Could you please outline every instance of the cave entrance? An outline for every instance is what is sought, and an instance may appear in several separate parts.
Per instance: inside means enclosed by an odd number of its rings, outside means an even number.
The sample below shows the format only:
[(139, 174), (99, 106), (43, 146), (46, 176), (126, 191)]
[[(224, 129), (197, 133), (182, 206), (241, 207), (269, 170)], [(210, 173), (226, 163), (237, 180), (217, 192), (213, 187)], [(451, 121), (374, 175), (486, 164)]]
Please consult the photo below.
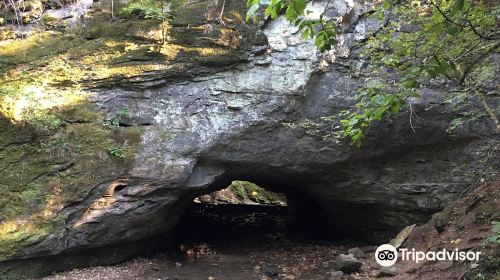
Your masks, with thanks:
[(328, 238), (328, 229), (324, 226), (326, 217), (315, 201), (309, 199), (307, 195), (297, 190), (288, 190), (281, 192), (272, 191), (247, 181), (233, 181), (230, 186), (220, 190), (199, 195), (193, 199), (191, 204), (186, 210), (173, 231), (175, 241), (178, 247), (179, 252), (189, 256), (198, 254), (201, 250), (205, 250), (210, 246), (233, 248), (238, 246), (247, 247), (260, 246), (267, 243), (280, 242), (284, 240), (324, 240)]

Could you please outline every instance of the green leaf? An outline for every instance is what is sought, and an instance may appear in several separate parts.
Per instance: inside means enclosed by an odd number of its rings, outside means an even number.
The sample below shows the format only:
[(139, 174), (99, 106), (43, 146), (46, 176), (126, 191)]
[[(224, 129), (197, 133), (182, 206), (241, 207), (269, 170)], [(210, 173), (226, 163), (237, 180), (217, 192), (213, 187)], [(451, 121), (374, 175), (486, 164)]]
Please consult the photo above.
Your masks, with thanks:
[(418, 92), (414, 92), (414, 91), (410, 93), (409, 96), (410, 97), (416, 98), (420, 98), (421, 96)]
[(376, 16), (377, 14), (377, 18), (379, 22), (382, 22), (384, 18), (384, 13), (381, 11), (377, 11)]
[(457, 13), (462, 11), (464, 7), (464, 0), (455, 0), (454, 4), (453, 5), (452, 12), (453, 14), (457, 14)]
[(324, 33), (325, 32), (321, 31), (316, 35), (314, 42), (314, 43), (317, 48), (321, 48), (322, 44), (323, 46), (324, 38)]
[(284, 6), (283, 2), (282, 1), (284, 0), (271, 0), (268, 7), (265, 10), (265, 15), (267, 16), (271, 16), (272, 19), (276, 19), (279, 13), (280, 13)]
[(353, 118), (349, 120), (348, 124), (349, 126), (353, 126), (357, 124), (359, 121), (359, 119), (357, 118)]
[(255, 14), (257, 11), (259, 7), (259, 6), (257, 3), (256, 5), (252, 5), (248, 10), (246, 16), (246, 21), (249, 21), (253, 16), (254, 18)]
[(252, 6), (257, 5), (259, 4), (259, 0), (248, 0), (247, 3), (247, 8), (250, 8)]
[(500, 222), (498, 221), (494, 221), (490, 224), (492, 225), (492, 230), (493, 234), (487, 238), (487, 241), (500, 244)]
[(447, 62), (443, 61), (440, 61), (436, 64), (432, 64), (424, 66), (424, 70), (433, 78), (438, 77), (436, 76), (441, 75), (445, 74), (450, 67), (450, 66)]
[(309, 28), (306, 28), (303, 33), (304, 38), (309, 39), (311, 37), (311, 33)]
[(351, 132), (351, 137), (353, 144), (354, 144), (359, 147), (361, 143), (362, 138), (364, 137), (363, 133), (361, 129), (356, 129)]
[(461, 29), (460, 28), (460, 27), (456, 25), (452, 25), (447, 28), (447, 33), (451, 35), (455, 35), (459, 33)]
[(295, 10), (298, 15), (303, 15), (306, 5), (306, 0), (296, 0), (292, 2)]
[(496, 233), (500, 233), (500, 221), (494, 221), (490, 224), (492, 224), (492, 231)]
[(385, 112), (386, 112), (386, 108), (382, 107), (377, 108), (373, 113), (372, 118), (374, 120), (380, 120)]
[(403, 87), (407, 89), (416, 88), (417, 88), (419, 84), (416, 80), (412, 79), (408, 79), (403, 82)]
[(390, 0), (386, 0), (384, 1), (382, 6), (384, 10), (388, 10), (389, 9), (391, 4)]
[(297, 12), (295, 10), (293, 5), (289, 5), (286, 11), (285, 17), (286, 15), (287, 20), (292, 21), (294, 21), (298, 16)]
[(441, 61), (436, 68), (437, 73), (440, 74), (445, 74), (450, 67), (450, 66), (447, 62), (443, 61)]
[(395, 113), (399, 112), (401, 108), (401, 104), (399, 102), (395, 102), (391, 104), (391, 113)]
[(435, 78), (437, 76), (437, 72), (435, 71), (435, 67), (429, 66), (424, 68), (426, 69), (425, 70), (431, 78)]

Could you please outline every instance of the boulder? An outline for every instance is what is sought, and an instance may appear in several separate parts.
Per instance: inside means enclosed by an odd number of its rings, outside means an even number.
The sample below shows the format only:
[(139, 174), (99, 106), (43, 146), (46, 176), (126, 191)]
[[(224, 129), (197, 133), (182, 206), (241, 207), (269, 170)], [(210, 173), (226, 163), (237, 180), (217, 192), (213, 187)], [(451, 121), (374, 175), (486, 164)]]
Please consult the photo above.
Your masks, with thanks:
[(343, 279), (344, 275), (345, 274), (341, 271), (330, 271), (332, 272), (327, 272), (327, 274), (330, 278), (328, 279), (333, 280), (338, 280)]
[(352, 248), (348, 250), (348, 254), (349, 254), (356, 258), (362, 258), (366, 255), (365, 254), (360, 248), (356, 247), (354, 248)]
[(264, 265), (263, 263), (262, 269), (266, 276), (270, 277), (273, 279), (277, 278), (279, 275), (279, 268), (272, 264), (269, 264), (265, 263)]
[(356, 272), (360, 269), (363, 264), (363, 262), (357, 259), (351, 255), (350, 254), (348, 255), (340, 254), (332, 263), (334, 269), (346, 273), (350, 274), (351, 273)]
[(436, 213), (432, 216), (431, 221), (434, 227), (439, 233), (443, 231), (445, 231), (444, 230), (448, 224), (451, 218), (451, 209), (448, 207), (443, 210), (444, 211), (438, 212)]
[(398, 269), (396, 267), (392, 266), (388, 267), (381, 267), (381, 269), (372, 271), (372, 274), (377, 278), (386, 277), (390, 277), (397, 276), (399, 273)]

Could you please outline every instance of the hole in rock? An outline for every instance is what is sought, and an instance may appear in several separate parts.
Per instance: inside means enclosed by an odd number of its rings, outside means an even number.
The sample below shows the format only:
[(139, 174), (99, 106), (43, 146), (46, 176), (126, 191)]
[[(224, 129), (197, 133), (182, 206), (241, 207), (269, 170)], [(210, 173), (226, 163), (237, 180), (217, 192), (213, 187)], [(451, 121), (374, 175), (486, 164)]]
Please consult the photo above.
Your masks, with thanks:
[(289, 215), (286, 195), (269, 191), (252, 183), (244, 181), (234, 181), (230, 186), (221, 190), (201, 195), (195, 198), (180, 220), (174, 231), (178, 244), (208, 243), (231, 242), (247, 241), (249, 238), (268, 237), (286, 232)]
[[(353, 240), (341, 239), (326, 227), (328, 223), (327, 215), (318, 202), (298, 187), (270, 187), (262, 188), (252, 183), (244, 181), (233, 181), (230, 186), (222, 189), (211, 188), (202, 193), (189, 194), (185, 201), (190, 205), (180, 205), (179, 209), (183, 213), (176, 225), (167, 232), (132, 245), (130, 249), (142, 252), (140, 257), (109, 269), (121, 277), (116, 279), (262, 279), (325, 279), (332, 270), (332, 261), (341, 253), (346, 254), (349, 248), (366, 246), (366, 244)], [(95, 279), (92, 275), (100, 270), (88, 270), (89, 276), (81, 279)], [(118, 184), (113, 190), (118, 192), (120, 188)]]
[(298, 188), (281, 188), (270, 186), (260, 187), (247, 181), (233, 181), (230, 186), (216, 191), (212, 188), (191, 198), (190, 205), (186, 208), (176, 226), (170, 231), (169, 238), (173, 242), (163, 251), (162, 257), (152, 258), (153, 262), (158, 262), (159, 272), (164, 271), (170, 278), (189, 279), (209, 279), (213, 277), (217, 279), (281, 279), (287, 275), (296, 279), (323, 279), (331, 269), (329, 262), (340, 252), (346, 251), (350, 247), (359, 245), (346, 240), (333, 240), (334, 236), (326, 227), (328, 217), (316, 201)]
[(117, 193), (123, 190), (128, 186), (126, 185), (121, 184), (119, 185), (114, 188), (114, 192)]
[(201, 254), (210, 254), (210, 245), (222, 250), (247, 249), (269, 245), (284, 244), (289, 241), (298, 242), (318, 242), (330, 240), (330, 235), (323, 219), (325, 215), (316, 202), (308, 198), (306, 194), (296, 190), (281, 193), (269, 190), (247, 181), (233, 181), (230, 186), (220, 190), (200, 195), (194, 198), (191, 204), (180, 219), (173, 231), (177, 252), (187, 257), (196, 257)]

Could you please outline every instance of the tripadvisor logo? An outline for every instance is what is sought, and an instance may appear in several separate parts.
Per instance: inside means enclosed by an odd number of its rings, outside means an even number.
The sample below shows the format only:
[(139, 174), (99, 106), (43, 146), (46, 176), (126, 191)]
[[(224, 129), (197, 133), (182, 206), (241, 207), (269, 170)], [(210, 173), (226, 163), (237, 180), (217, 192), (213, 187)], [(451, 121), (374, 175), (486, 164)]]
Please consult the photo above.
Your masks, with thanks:
[(398, 253), (395, 247), (389, 244), (384, 244), (379, 246), (376, 250), (375, 254), (375, 258), (378, 264), (382, 266), (391, 266), (395, 264), (397, 260), (398, 254)]
[(375, 252), (375, 259), (380, 266), (392, 266), (397, 262), (399, 254), (401, 261), (413, 261), (417, 263), (425, 260), (434, 261), (462, 261), (466, 260), (471, 261), (478, 261), (481, 252), (465, 251), (459, 251), (458, 249), (450, 250), (443, 249), (439, 251), (430, 251), (426, 252), (413, 249), (401, 248), (398, 250), (393, 246), (389, 244), (383, 244), (378, 247)]

